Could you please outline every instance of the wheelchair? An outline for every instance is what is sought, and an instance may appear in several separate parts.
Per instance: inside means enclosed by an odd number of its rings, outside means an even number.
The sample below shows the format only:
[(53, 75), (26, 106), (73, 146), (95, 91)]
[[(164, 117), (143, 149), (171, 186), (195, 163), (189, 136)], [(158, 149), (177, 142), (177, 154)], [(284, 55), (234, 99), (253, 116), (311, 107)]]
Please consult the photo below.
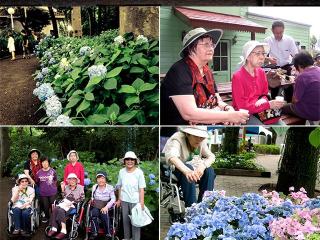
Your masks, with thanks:
[[(77, 238), (79, 234), (79, 226), (81, 225), (83, 217), (84, 211), (84, 202), (78, 202), (75, 207), (74, 211), (73, 211), (69, 214), (67, 219), (66, 221), (67, 231), (67, 235), (65, 239), (73, 240), (77, 239)], [(52, 223), (49, 223), (49, 227), (48, 225), (45, 229), (45, 234), (47, 238), (51, 238), (48, 236), (48, 232), (49, 232), (51, 228), (50, 224)], [(52, 210), (57, 207), (58, 203), (62, 200), (58, 201), (56, 199), (52, 205)]]
[[(39, 226), (40, 218), (40, 212), (39, 199), (35, 197), (31, 205), (31, 212), (30, 216), (31, 220), (30, 233), (30, 237), (34, 234), (36, 230)], [(9, 238), (17, 237), (21, 237), (21, 235), (16, 235), (12, 234), (15, 228), (15, 225), (13, 219), (13, 203), (11, 200), (8, 202), (7, 221), (7, 225), (8, 225), (7, 229), (7, 233)], [(25, 236), (23, 237), (29, 237), (27, 236), (23, 235)]]
[[(110, 224), (110, 235), (112, 235), (108, 238), (114, 240), (119, 240), (119, 237), (116, 235), (119, 235), (119, 232), (121, 220), (121, 207), (117, 207), (115, 203), (113, 206), (108, 212)], [(92, 224), (90, 216), (91, 200), (89, 200), (87, 204), (85, 220), (85, 234), (86, 232), (85, 240), (91, 239), (90, 238), (90, 234), (92, 233), (91, 228), (92, 228)], [(105, 236), (105, 231), (102, 225), (102, 221), (100, 221), (98, 233), (98, 237), (97, 238)]]
[(173, 175), (174, 167), (173, 165), (168, 166), (165, 161), (163, 155), (161, 155), (160, 162), (160, 206), (164, 208), (168, 208), (169, 217), (169, 221), (171, 225), (175, 222), (184, 222), (184, 213), (182, 207), (181, 201), (183, 200), (182, 191), (178, 184), (177, 178)]

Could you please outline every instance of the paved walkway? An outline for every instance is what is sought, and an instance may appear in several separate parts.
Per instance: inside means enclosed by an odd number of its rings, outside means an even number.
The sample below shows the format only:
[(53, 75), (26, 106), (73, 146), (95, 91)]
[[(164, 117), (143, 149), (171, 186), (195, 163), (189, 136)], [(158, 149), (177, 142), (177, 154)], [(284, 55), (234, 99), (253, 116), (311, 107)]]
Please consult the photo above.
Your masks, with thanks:
[(0, 95), (0, 125), (36, 125), (40, 117), (35, 115), (35, 113), (41, 104), (34, 95), (33, 97), (33, 90), (35, 87), (35, 82), (32, 75), (35, 72), (38, 65), (38, 61), (36, 57), (32, 57), (31, 59), (22, 59), (22, 56), (17, 56), (16, 61), (11, 61), (10, 58), (0, 60), (0, 84), (1, 88)]
[[(255, 162), (263, 166), (266, 170), (271, 172), (271, 178), (250, 177), (230, 176), (226, 176), (218, 175), (215, 182), (215, 189), (220, 190), (225, 190), (227, 196), (240, 196), (246, 192), (250, 192), (259, 193), (258, 189), (263, 185), (269, 183), (276, 184), (278, 176), (276, 172), (278, 168), (278, 163), (281, 155), (258, 155)], [(165, 237), (168, 230), (170, 226), (169, 221), (169, 217), (167, 209), (160, 207), (160, 239), (163, 240)], [(317, 189), (320, 189), (320, 183), (317, 184)]]

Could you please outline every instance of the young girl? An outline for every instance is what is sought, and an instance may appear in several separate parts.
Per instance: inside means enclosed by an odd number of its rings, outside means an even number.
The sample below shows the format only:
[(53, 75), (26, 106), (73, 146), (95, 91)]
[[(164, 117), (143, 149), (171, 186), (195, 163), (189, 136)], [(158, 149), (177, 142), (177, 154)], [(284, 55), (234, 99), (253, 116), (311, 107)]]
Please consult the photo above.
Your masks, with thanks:
[(42, 169), (39, 170), (36, 174), (36, 183), (39, 187), (40, 202), (42, 210), (43, 210), (45, 214), (45, 218), (41, 221), (43, 222), (47, 222), (50, 216), (49, 215), (49, 209), (51, 209), (51, 206), (56, 198), (57, 190), (57, 175), (55, 170), (50, 167), (50, 160), (45, 156), (44, 156), (40, 158), (40, 160), (42, 165)]
[(12, 61), (15, 60), (15, 47), (14, 40), (13, 36), (11, 32), (9, 32), (8, 35), (8, 42), (7, 49), (8, 47), (10, 54), (11, 52), (12, 57), (11, 59)]
[[(122, 209), (123, 222), (124, 230), (124, 239), (140, 240), (140, 228), (132, 226), (129, 216), (133, 207), (140, 202), (142, 210), (144, 207), (144, 189), (146, 186), (144, 175), (142, 170), (136, 166), (139, 164), (139, 160), (134, 152), (130, 151), (126, 153), (124, 158), (120, 159), (121, 163), (122, 163), (126, 166), (120, 170), (119, 173), (117, 185), (120, 189), (119, 194), (119, 199), (117, 202), (118, 207), (121, 203)], [(132, 237), (130, 237), (130, 227), (132, 230)]]

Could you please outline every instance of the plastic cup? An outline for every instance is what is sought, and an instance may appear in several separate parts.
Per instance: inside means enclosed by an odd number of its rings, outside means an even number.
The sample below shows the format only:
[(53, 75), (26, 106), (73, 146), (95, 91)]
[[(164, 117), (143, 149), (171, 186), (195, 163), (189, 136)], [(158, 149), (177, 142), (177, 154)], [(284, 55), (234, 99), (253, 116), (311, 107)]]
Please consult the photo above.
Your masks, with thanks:
[(239, 109), (240, 112), (244, 112), (249, 114), (249, 111), (245, 109)]
[(277, 96), (276, 95), (275, 100), (280, 101), (284, 101), (284, 97), (282, 96)]

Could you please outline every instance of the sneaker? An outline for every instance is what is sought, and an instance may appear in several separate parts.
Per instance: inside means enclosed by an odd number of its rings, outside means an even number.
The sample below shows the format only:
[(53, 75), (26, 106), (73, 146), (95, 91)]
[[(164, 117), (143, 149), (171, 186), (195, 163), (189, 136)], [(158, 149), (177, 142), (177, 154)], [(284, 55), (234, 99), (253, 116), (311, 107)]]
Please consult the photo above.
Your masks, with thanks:
[(58, 233), (55, 231), (50, 230), (47, 235), (49, 237), (51, 237), (55, 235), (56, 234)]
[(20, 232), (22, 236), (29, 236), (30, 234), (30, 232), (22, 230), (20, 231), (22, 232)]
[(11, 233), (14, 235), (16, 235), (20, 234), (20, 230), (18, 229), (13, 229), (15, 230)]

